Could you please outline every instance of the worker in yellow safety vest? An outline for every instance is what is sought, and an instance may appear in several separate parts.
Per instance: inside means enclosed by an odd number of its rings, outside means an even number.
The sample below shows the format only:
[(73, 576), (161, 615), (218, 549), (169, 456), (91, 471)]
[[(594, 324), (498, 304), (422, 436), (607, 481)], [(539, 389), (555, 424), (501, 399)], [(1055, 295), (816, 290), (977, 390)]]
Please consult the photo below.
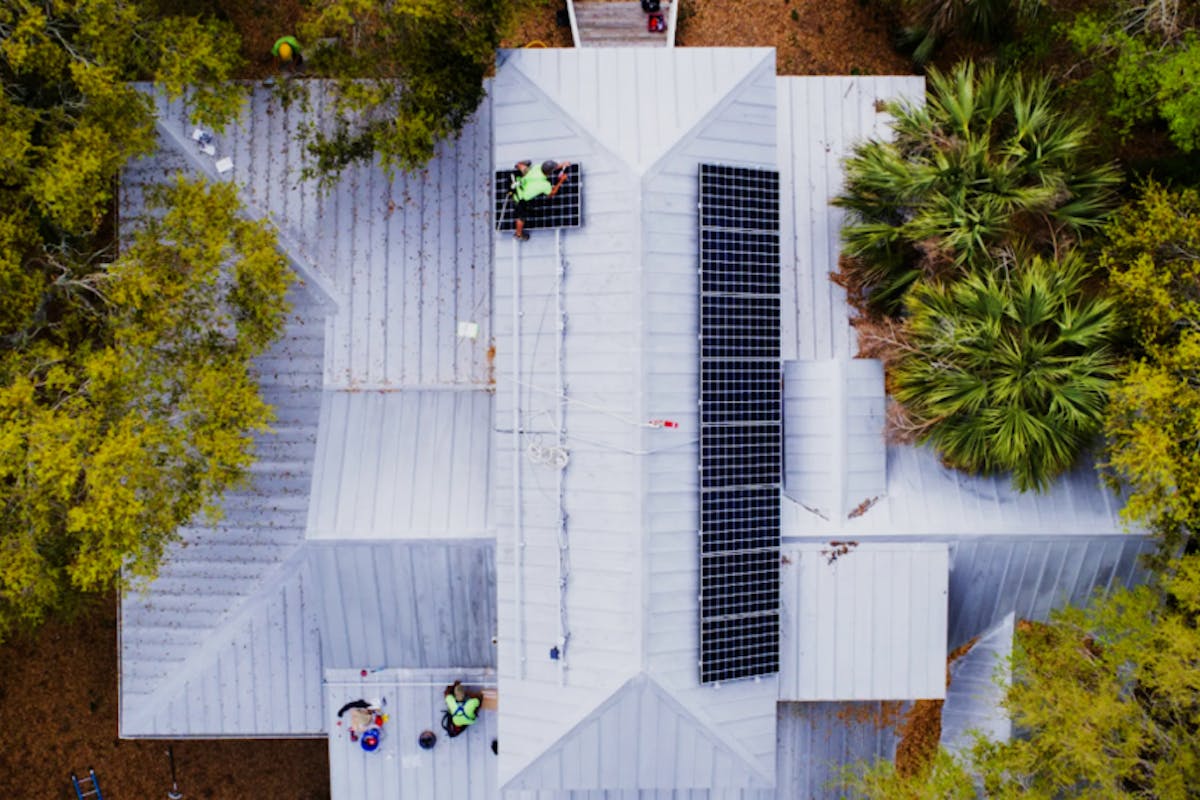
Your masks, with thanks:
[(482, 700), (478, 695), (469, 694), (458, 680), (452, 685), (445, 688), (444, 697), (447, 709), (447, 714), (444, 726), (448, 736), (453, 737), (460, 735), (465, 729), (477, 721)]
[[(524, 230), (527, 215), (547, 199), (553, 197), (567, 179), (566, 169), (570, 166), (570, 162), (556, 162), (548, 160), (539, 165), (534, 165), (529, 159), (516, 163), (515, 168), (519, 176), (514, 179), (511, 194), (515, 202), (514, 206), (515, 226), (514, 237), (523, 240), (530, 238)], [(549, 175), (557, 170), (557, 180), (552, 184)]]

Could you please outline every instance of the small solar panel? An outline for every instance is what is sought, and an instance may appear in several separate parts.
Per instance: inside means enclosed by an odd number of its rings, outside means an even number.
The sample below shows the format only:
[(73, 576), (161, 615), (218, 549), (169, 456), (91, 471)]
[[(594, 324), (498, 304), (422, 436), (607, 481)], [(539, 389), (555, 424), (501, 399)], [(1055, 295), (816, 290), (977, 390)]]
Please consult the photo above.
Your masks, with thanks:
[(780, 352), (779, 177), (775, 171), (702, 164), (700, 168), (700, 508), (700, 678), (702, 682), (731, 680), (778, 672), (779, 622), (780, 491), (782, 480), (782, 398)]
[[(534, 200), (525, 218), (525, 230), (578, 227), (582, 225), (582, 189), (580, 165), (572, 163), (566, 170), (567, 180), (552, 198), (544, 197)], [(517, 173), (514, 169), (495, 172), (494, 189), (495, 211), (498, 231), (513, 231), (515, 227), (514, 202), (506, 198)], [(548, 177), (555, 183), (557, 173), (552, 173)]]

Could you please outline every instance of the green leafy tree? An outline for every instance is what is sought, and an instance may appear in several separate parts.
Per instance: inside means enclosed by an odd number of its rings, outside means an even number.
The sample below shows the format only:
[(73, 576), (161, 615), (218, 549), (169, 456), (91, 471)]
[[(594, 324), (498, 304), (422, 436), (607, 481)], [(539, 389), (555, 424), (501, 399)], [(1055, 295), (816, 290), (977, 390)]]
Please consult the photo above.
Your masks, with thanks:
[(1163, 578), (1160, 590), (1145, 586), (1095, 602), (1085, 609), (1068, 609), (1053, 616), (1051, 624), (1025, 626), (1015, 641), (1013, 682), (1005, 703), (1017, 734), (1009, 743), (982, 743), (975, 752), (989, 797), (1036, 800), (1065, 797), (1176, 800), (1193, 797), (1200, 782), (1200, 651), (1200, 556), (1184, 556)]
[(121, 568), (129, 578), (152, 576), (178, 527), (202, 512), (214, 513), (220, 492), (238, 483), (253, 456), (251, 433), (267, 427), (271, 411), (259, 396), (251, 362), (281, 330), (290, 275), (270, 229), (239, 217), (236, 190), (230, 185), (178, 182), (155, 194), (159, 212), (145, 219), (124, 254), (108, 268), (62, 282), (57, 319), (24, 347), (6, 350), (0, 358), (0, 609), (0, 636), (20, 622), (35, 622), (73, 592), (98, 590), (113, 585)]
[(4, 0), (0, 5), (0, 80), (4, 93), (0, 105), (0, 146), (5, 180), (0, 185), (0, 208), (28, 210), (21, 218), (8, 221), (29, 230), (26, 238), (39, 239), (52, 250), (95, 232), (111, 201), (115, 176), (130, 157), (147, 154), (154, 146), (152, 109), (146, 97), (128, 81), (155, 80), (175, 96), (186, 95), (195, 113), (217, 126), (236, 113), (244, 90), (228, 82), (239, 65), (236, 36), (229, 27), (209, 18), (162, 16), (150, 2), (115, 0)]
[(317, 0), (299, 31), (304, 40), (317, 43), (307, 55), (308, 70), (337, 81), (332, 103), (335, 121), (331, 127), (314, 126), (305, 133), (312, 162), (307, 173), (331, 182), (346, 166), (378, 154), (385, 169), (417, 170), (429, 161), (439, 140), (456, 135), (484, 97), (483, 79), (492, 71), (497, 46), (516, 10), (536, 0), (464, 0), (448, 3), (431, 0), (394, 0), (385, 4), (363, 0)]
[(1011, 472), (1015, 486), (1021, 490), (1044, 489), (1058, 475), (1069, 468), (1101, 429), (1108, 392), (1117, 368), (1109, 346), (1118, 322), (1112, 302), (1087, 290), (1090, 271), (1078, 256), (1069, 255), (1058, 261), (1038, 257), (1014, 265), (1004, 274), (972, 274), (954, 284), (918, 284), (906, 299), (907, 317), (888, 370), (891, 393), (903, 408), (903, 429), (919, 441), (931, 443), (948, 465), (972, 473)]
[(1070, 608), (1054, 613), (1049, 624), (1019, 623), (1014, 645), (1012, 681), (1003, 704), (1014, 725), (1014, 738), (1000, 743), (979, 736), (967, 760), (955, 760), (942, 749), (928, 773), (902, 778), (890, 764), (879, 763), (854, 770), (851, 796), (870, 800), (976, 797), (967, 787), (976, 783), (990, 800), (1184, 800), (1195, 797), (1200, 776), (1200, 555), (1187, 555), (1172, 563), (1158, 585), (1122, 589), (1083, 608)]
[[(226, 190), (199, 193), (178, 187), (167, 194), (164, 212), (113, 266), (113, 208), (116, 178), (130, 158), (150, 153), (155, 144), (153, 106), (131, 81), (154, 80), (216, 127), (236, 113), (245, 89), (228, 82), (239, 64), (237, 36), (214, 19), (166, 15), (150, 0), (3, 0), (0, 4), (0, 344), (0, 637), (16, 623), (35, 621), (79, 591), (110, 586), (124, 563), (133, 575), (150, 575), (175, 526), (202, 507), (239, 472), (248, 457), (246, 432), (264, 423), (266, 411), (246, 382), (243, 351), (220, 346), (215, 331), (237, 330), (238, 347), (252, 353), (263, 335), (239, 315), (254, 314), (271, 329), (278, 285), (253, 290), (255, 268), (266, 278), (269, 268), (248, 266), (247, 277), (232, 281), (246, 296), (226, 298), (230, 309), (243, 308), (220, 327), (186, 326), (171, 313), (198, 313), (216, 290), (210, 260), (224, 254), (251, 265), (264, 262), (269, 232), (252, 233), (243, 223), (215, 230), (232, 240), (222, 250), (185, 228), (179, 214), (213, 215), (218, 226), (231, 219), (233, 199)], [(156, 237), (164, 250), (151, 252)], [(178, 306), (164, 309), (164, 297)]]
[(1152, 2), (1110, 2), (1084, 11), (1063, 27), (1067, 41), (1084, 60), (1083, 93), (1121, 135), (1128, 136), (1136, 125), (1160, 119), (1167, 124), (1172, 142), (1185, 153), (1200, 147), (1200, 35), (1195, 31), (1200, 23), (1200, 5), (1176, 0), (1156, 0)]
[(974, 774), (969, 765), (940, 748), (927, 768), (910, 775), (901, 774), (893, 761), (882, 759), (868, 765), (852, 765), (843, 772), (841, 787), (846, 797), (867, 800), (975, 800), (977, 792)]
[(1129, 489), (1124, 514), (1131, 521), (1148, 523), (1171, 549), (1200, 526), (1200, 195), (1194, 190), (1171, 191), (1154, 183), (1147, 183), (1138, 198), (1122, 210), (1108, 229), (1109, 243), (1101, 254), (1101, 264), (1109, 269), (1114, 294), (1133, 330), (1137, 351), (1114, 391), (1107, 420), (1108, 464), (1115, 481)]

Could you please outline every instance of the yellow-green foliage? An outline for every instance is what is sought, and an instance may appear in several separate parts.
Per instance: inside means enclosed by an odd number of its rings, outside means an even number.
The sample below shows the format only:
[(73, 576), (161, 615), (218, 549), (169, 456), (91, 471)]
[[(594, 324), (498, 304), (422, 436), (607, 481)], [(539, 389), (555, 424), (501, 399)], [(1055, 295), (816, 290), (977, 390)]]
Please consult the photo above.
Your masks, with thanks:
[(1109, 228), (1110, 244), (1104, 251), (1100, 262), (1109, 269), (1111, 286), (1134, 331), (1138, 351), (1111, 397), (1106, 432), (1109, 442), (1108, 462), (1115, 478), (1131, 490), (1124, 512), (1129, 521), (1150, 523), (1171, 545), (1200, 524), (1200, 198), (1194, 190), (1173, 192), (1149, 182), (1138, 200), (1124, 209)]
[(77, 319), (67, 330), (88, 332), (67, 342), (42, 334), (25, 348), (6, 351), (0, 361), (0, 624), (0, 635), (18, 621), (36, 621), (68, 592), (110, 587), (123, 567), (126, 577), (152, 576), (177, 528), (202, 511), (212, 512), (222, 490), (237, 484), (253, 457), (251, 434), (267, 427), (271, 411), (258, 395), (250, 361), (279, 333), (290, 275), (269, 228), (239, 218), (236, 191), (229, 184), (208, 185), (179, 182), (164, 189), (156, 199), (164, 212), (146, 220), (120, 259), (106, 270), (78, 279), (98, 301), (64, 305)]
[(976, 800), (975, 782), (968, 765), (941, 748), (927, 769), (912, 775), (900, 775), (892, 761), (880, 760), (864, 768), (860, 765), (852, 766), (842, 774), (842, 796), (860, 800)]
[(1184, 556), (1163, 579), (1162, 591), (1143, 586), (1094, 603), (1086, 609), (1069, 609), (1055, 616), (1050, 625), (1031, 625), (1017, 635), (1012, 686), (1005, 702), (1018, 734), (1010, 742), (982, 744), (974, 751), (990, 797), (1032, 800), (1063, 798), (1186, 800), (1193, 797), (1200, 782), (1200, 672), (1195, 665), (1200, 662), (1200, 556)]
[(161, 16), (158, 5), (145, 0), (62, 0), (52, 3), (10, 0), (0, 5), (0, 155), (6, 179), (0, 191), (0, 206), (7, 208), (25, 207), (29, 201), (53, 228), (50, 237), (86, 235), (95, 230), (110, 203), (113, 179), (128, 158), (148, 153), (154, 144), (151, 105), (129, 81), (155, 80), (173, 97), (185, 96), (196, 116), (217, 127), (237, 113), (245, 89), (229, 82), (240, 63), (237, 37), (227, 24), (208, 19)]

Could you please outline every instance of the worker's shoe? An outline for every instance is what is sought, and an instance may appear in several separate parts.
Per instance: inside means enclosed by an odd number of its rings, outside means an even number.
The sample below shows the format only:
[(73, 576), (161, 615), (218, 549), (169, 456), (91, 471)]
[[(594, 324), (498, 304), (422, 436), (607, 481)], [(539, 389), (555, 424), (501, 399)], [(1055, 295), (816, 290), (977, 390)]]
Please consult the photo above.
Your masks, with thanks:
[(518, 234), (514, 232), (513, 237), (514, 238), (522, 241), (526, 241), (530, 239), (530, 235), (527, 231), (521, 234)]

